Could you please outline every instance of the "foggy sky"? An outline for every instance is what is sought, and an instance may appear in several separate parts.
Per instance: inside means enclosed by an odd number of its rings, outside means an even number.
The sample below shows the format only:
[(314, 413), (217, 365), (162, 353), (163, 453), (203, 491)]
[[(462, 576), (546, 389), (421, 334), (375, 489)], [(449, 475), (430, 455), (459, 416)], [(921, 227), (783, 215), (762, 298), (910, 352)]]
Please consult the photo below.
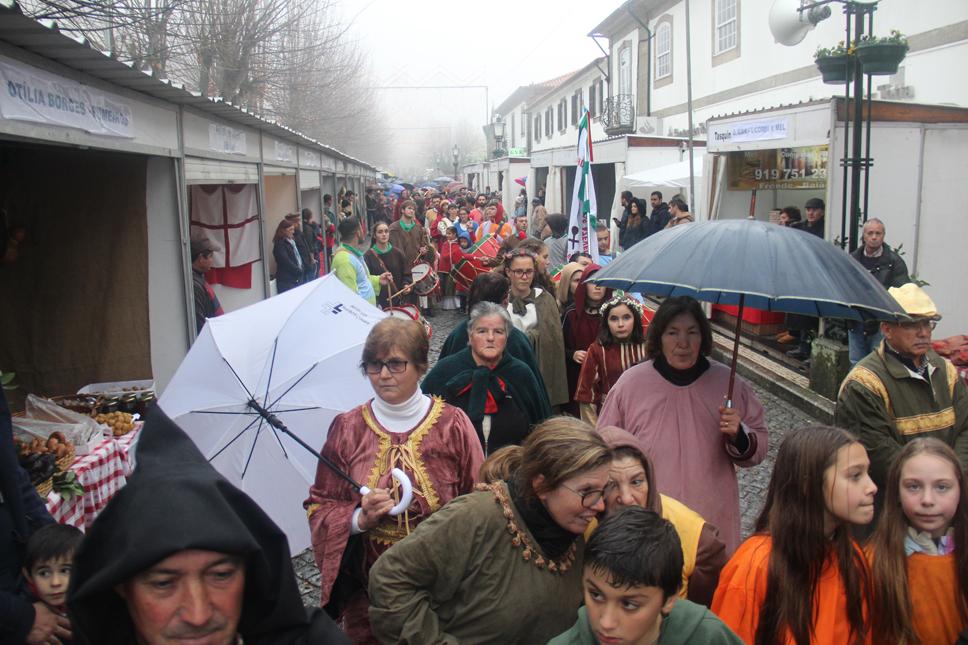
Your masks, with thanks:
[(435, 144), (444, 150), (471, 136), (479, 143), (478, 154), (484, 154), (481, 127), (493, 108), (498, 105), (516, 88), (580, 69), (602, 53), (586, 34), (622, 3), (616, 0), (597, 2), (585, 0), (489, 0), (483, 3), (466, 0), (357, 0), (343, 4), (344, 19), (352, 22), (350, 31), (369, 56), (374, 86), (487, 85), (487, 96), (482, 89), (375, 90), (375, 94), (390, 129), (390, 140), (386, 142), (387, 160), (397, 167), (423, 166)]

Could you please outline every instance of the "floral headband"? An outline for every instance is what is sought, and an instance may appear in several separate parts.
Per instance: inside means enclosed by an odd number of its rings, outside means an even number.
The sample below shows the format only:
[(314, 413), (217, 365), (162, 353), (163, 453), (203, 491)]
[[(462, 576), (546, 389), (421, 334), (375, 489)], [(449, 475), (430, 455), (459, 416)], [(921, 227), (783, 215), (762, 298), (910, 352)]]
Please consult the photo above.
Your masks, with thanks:
[(624, 294), (615, 296), (600, 306), (599, 313), (603, 316), (607, 315), (608, 310), (619, 305), (625, 305), (639, 313), (640, 320), (644, 314), (642, 305), (636, 300)]

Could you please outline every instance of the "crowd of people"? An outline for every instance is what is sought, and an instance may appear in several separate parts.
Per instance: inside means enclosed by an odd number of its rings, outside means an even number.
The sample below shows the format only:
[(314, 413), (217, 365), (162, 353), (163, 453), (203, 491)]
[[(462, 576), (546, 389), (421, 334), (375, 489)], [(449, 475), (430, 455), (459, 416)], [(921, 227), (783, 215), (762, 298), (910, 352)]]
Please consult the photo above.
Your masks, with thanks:
[[(859, 329), (868, 349), (842, 383), (833, 425), (790, 429), (780, 446), (753, 536), (741, 535), (737, 468), (755, 467), (767, 456), (770, 440), (763, 403), (741, 377), (726, 402), (730, 369), (712, 358), (713, 333), (703, 308), (692, 297), (667, 297), (653, 310), (636, 295), (605, 289), (593, 281), (602, 267), (585, 254), (564, 257), (563, 215), (543, 212), (540, 231), (527, 216), (508, 218), (498, 201), (466, 190), (457, 195), (407, 194), (388, 202), (368, 194), (366, 221), (348, 213), (336, 219), (332, 272), (369, 302), (389, 306), (400, 297), (429, 313), (450, 296), (468, 315), (446, 338), (439, 361), (430, 367), (428, 334), (418, 322), (390, 316), (372, 327), (357, 366), (373, 386), (374, 398), (337, 416), (329, 429), (316, 476), (304, 500), (319, 577), (322, 611), (301, 606), (284, 536), (249, 498), (215, 472), (185, 435), (159, 411), (148, 419), (137, 452), (138, 470), (82, 539), (67, 530), (56, 534), (19, 468), (8, 466), (9, 413), (0, 406), (1, 485), (0, 641), (18, 643), (243, 643), (707, 643), (968, 644), (968, 501), (963, 498), (968, 451), (968, 389), (950, 363), (932, 351), (931, 332), (941, 315), (924, 289), (902, 279), (903, 263), (883, 243), (884, 223), (868, 220), (859, 263), (883, 280), (910, 318)], [(614, 248), (605, 226), (597, 230), (601, 262), (662, 229), (692, 221), (685, 201), (652, 193), (651, 207), (629, 194)], [(499, 248), (493, 268), (478, 275), (467, 289), (416, 292), (418, 264), (453, 267), (467, 246), (486, 242)], [(278, 246), (297, 284), (309, 269), (296, 241), (296, 221), (281, 222)], [(412, 480), (413, 499), (401, 513), (390, 512), (400, 499), (389, 472), (398, 467)], [(363, 495), (332, 467), (370, 488)], [(809, 202), (807, 234), (819, 221)], [(795, 208), (780, 219), (796, 223)]]

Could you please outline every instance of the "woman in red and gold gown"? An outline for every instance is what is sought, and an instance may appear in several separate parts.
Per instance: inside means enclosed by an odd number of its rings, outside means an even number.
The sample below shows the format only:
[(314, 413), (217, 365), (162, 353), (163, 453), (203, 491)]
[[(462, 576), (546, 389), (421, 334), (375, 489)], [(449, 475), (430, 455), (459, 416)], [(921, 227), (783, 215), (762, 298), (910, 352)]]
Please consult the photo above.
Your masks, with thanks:
[[(355, 643), (376, 643), (369, 626), (367, 590), (369, 568), (384, 551), (407, 535), (421, 522), (453, 498), (472, 491), (484, 455), (474, 428), (464, 411), (422, 394), (417, 383), (427, 369), (428, 340), (421, 324), (397, 318), (385, 318), (373, 328), (364, 346), (361, 364), (377, 395), (368, 402), (333, 419), (322, 454), (357, 481), (373, 490), (363, 498), (352, 486), (322, 464), (317, 469), (316, 478), (305, 503), (310, 525), (315, 559), (321, 573), (321, 602)], [(407, 510), (394, 517), (387, 513), (396, 503), (390, 469), (401, 468), (413, 482), (413, 499)]]

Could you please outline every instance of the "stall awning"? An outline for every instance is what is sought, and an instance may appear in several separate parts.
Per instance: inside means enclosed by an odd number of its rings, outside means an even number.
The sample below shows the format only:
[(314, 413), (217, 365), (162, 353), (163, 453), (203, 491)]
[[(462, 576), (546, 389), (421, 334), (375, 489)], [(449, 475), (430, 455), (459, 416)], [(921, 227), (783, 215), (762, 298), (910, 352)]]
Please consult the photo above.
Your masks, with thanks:
[[(690, 177), (688, 160), (679, 162), (631, 174), (623, 177), (626, 186), (688, 188)], [(702, 159), (694, 159), (694, 174), (696, 178), (702, 177)]]
[(185, 162), (186, 181), (189, 185), (212, 184), (258, 184), (258, 166), (254, 164), (193, 157), (186, 157)]

